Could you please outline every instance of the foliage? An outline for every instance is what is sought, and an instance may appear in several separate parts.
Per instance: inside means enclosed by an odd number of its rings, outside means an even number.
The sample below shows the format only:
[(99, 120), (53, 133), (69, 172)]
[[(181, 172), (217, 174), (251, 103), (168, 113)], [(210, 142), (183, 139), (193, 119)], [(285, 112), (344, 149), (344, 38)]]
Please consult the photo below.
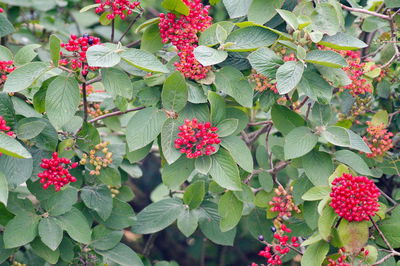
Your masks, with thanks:
[(367, 1), (217, 0), (112, 1), (111, 7), (105, 1), (51, 0), (0, 0), (0, 265), (250, 265), (264, 264), (305, 265), (398, 265), (400, 244), (399, 171), (400, 85), (399, 0)]

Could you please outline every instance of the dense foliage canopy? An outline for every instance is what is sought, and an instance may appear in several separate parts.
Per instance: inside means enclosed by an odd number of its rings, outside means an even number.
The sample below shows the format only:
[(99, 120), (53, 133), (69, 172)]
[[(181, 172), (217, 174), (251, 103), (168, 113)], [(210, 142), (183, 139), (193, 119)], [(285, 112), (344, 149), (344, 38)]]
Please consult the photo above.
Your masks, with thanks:
[(0, 265), (253, 265), (379, 265), (400, 266), (400, 162), (399, 155), (400, 101), (400, 4), (399, 0), (221, 0), (144, 0), (140, 2), (125, 0), (0, 0)]

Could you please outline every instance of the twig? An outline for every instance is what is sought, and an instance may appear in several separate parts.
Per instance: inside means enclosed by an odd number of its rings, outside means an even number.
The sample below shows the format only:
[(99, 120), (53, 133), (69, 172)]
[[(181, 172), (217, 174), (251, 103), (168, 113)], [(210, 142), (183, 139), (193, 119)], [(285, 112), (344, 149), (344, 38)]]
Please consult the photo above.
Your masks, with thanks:
[(390, 250), (391, 251), (393, 252), (394, 250), (393, 248), (388, 241), (376, 223), (372, 218), (370, 215), (370, 220), (375, 228), (378, 232), (381, 237), (387, 246)]
[(205, 266), (206, 249), (206, 243), (207, 239), (205, 238), (204, 237), (201, 250), (200, 259), (200, 266)]
[(353, 12), (361, 13), (366, 14), (377, 17), (390, 21), (391, 19), (391, 17), (386, 15), (371, 11), (363, 9), (358, 8), (354, 8), (346, 6), (342, 4), (341, 7), (346, 10)]
[(143, 250), (143, 255), (144, 257), (148, 257), (150, 254), (152, 248), (154, 244), (155, 238), (156, 240), (157, 234), (155, 233), (153, 234), (151, 234), (147, 241)]
[(129, 109), (125, 111), (118, 111), (106, 114), (95, 118), (89, 121), (89, 123), (93, 123), (99, 120), (101, 120), (110, 117), (122, 115), (127, 113), (144, 109), (146, 107), (136, 107), (138, 108)]
[(373, 266), (382, 264), (384, 262), (390, 258), (397, 255), (396, 254), (396, 253), (391, 252), (391, 253), (387, 255), (378, 261), (371, 265), (373, 265)]
[(380, 189), (379, 190), (382, 195), (383, 196), (389, 201), (393, 204), (397, 206), (399, 204), (389, 196), (383, 191)]
[(291, 104), (289, 106), (292, 111), (294, 109), (292, 103), (292, 101), (288, 94), (285, 94), (285, 96), (286, 100)]
[(86, 82), (86, 85), (88, 85), (98, 82), (102, 80), (102, 77), (101, 76), (97, 76), (97, 77), (90, 80)]
[(262, 128), (248, 135), (249, 139), (249, 143), (251, 144), (255, 142), (253, 141), (256, 141), (259, 136), (267, 132), (272, 126), (272, 122), (266, 125)]
[(309, 98), (307, 95), (302, 101), (298, 107), (296, 108), (297, 110), (301, 109), (308, 100)]
[(73, 71), (63, 66), (60, 65), (57, 67), (69, 73), (73, 73)]
[(111, 40), (112, 44), (114, 42), (115, 34), (115, 19), (113, 19), (111, 23)]
[(306, 113), (306, 119), (307, 121), (310, 113), (311, 107), (311, 103), (308, 103), (308, 105)]
[(127, 48), (131, 48), (136, 46), (140, 44), (141, 42), (141, 40), (137, 40), (135, 41), (134, 41), (126, 45)]
[(269, 124), (273, 122), (266, 120), (268, 121), (253, 122), (248, 123), (247, 125), (250, 126), (255, 126)]
[(87, 93), (86, 87), (87, 85), (85, 81), (82, 85), (83, 104), (84, 112), (84, 121), (87, 122), (88, 118), (88, 110)]
[(122, 35), (119, 40), (120, 43), (122, 40), (128, 33), (133, 26), (142, 15), (143, 14), (142, 12), (138, 14), (131, 22), (128, 27)]

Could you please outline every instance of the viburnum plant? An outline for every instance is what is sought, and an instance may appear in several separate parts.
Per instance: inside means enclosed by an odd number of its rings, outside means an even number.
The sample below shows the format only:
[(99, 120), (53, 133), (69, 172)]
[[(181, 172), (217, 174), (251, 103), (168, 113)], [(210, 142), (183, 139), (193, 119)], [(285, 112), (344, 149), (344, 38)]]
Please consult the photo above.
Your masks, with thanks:
[(62, 0), (0, 0), (0, 265), (253, 265), (351, 266), (366, 265), (400, 266), (400, 161), (399, 157), (400, 97), (400, 2), (395, 0), (374, 1), (212, 0), (145, 0)]

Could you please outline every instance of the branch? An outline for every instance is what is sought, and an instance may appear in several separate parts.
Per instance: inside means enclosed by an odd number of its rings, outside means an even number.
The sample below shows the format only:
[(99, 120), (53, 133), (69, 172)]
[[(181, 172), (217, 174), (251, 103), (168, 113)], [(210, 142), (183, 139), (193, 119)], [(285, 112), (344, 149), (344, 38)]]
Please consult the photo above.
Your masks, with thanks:
[(125, 111), (118, 111), (106, 114), (93, 119), (87, 122), (92, 123), (93, 123), (99, 120), (101, 120), (110, 117), (122, 115), (127, 113), (144, 109), (146, 107), (136, 107), (138, 108), (129, 109)]
[(377, 17), (390, 21), (391, 19), (391, 17), (386, 15), (371, 11), (363, 9), (358, 8), (354, 8), (346, 6), (342, 4), (341, 7), (346, 10), (353, 12), (361, 13), (366, 14)]
[(375, 228), (378, 232), (381, 237), (387, 246), (390, 250), (391, 251), (393, 252), (394, 250), (393, 248), (388, 241), (376, 223), (372, 218), (370, 215), (370, 220)]
[(88, 85), (98, 82), (102, 80), (102, 77), (101, 76), (97, 76), (97, 77), (90, 80), (86, 82), (86, 85)]
[(119, 40), (120, 43), (122, 40), (128, 33), (133, 26), (142, 15), (144, 13), (140, 12), (131, 22), (128, 27), (122, 35)]
[(113, 19), (111, 23), (111, 40), (112, 44), (114, 42), (115, 30), (115, 19)]
[(88, 116), (88, 109), (87, 94), (86, 87), (87, 85), (85, 81), (82, 85), (83, 104), (84, 112), (84, 121), (87, 122)]
[(296, 109), (298, 110), (301, 109), (308, 100), (309, 98), (310, 97), (306, 96), (299, 105)]

